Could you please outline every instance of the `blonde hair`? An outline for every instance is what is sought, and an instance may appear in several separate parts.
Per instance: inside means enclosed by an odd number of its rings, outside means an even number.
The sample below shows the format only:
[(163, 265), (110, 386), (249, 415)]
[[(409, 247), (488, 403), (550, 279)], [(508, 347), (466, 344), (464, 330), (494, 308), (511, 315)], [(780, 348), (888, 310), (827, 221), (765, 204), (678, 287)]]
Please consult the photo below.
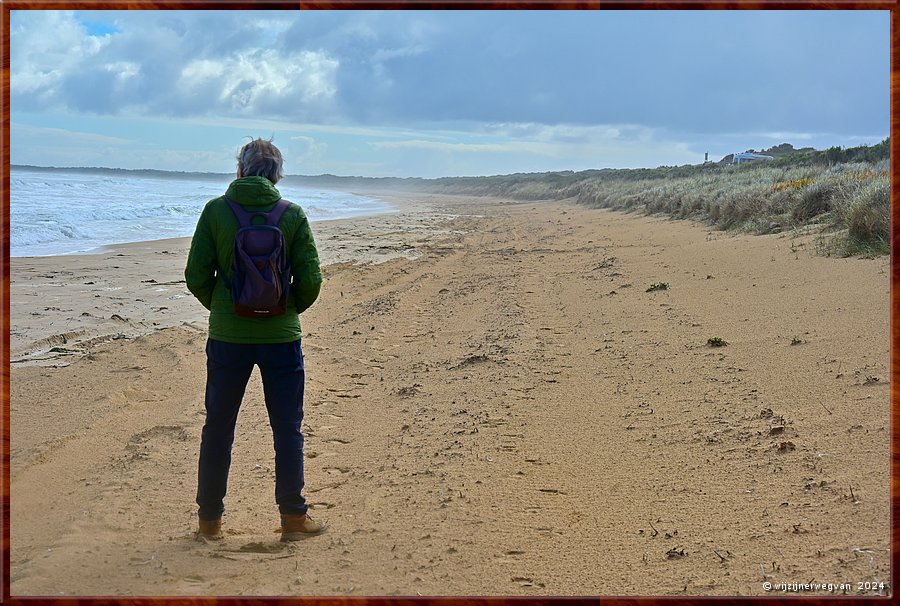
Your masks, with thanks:
[(237, 156), (237, 166), (239, 173), (243, 176), (260, 176), (265, 177), (275, 184), (283, 177), (283, 158), (279, 149), (269, 140), (258, 138), (243, 146)]

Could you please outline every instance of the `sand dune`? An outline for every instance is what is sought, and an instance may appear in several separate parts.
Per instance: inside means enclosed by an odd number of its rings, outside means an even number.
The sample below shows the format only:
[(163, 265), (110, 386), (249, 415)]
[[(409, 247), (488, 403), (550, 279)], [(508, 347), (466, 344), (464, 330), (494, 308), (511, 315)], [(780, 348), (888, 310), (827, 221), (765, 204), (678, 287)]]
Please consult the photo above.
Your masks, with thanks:
[[(588, 209), (566, 202), (533, 203), (397, 194), (398, 214), (315, 225), (316, 238), (327, 266), (321, 299), (302, 317), (308, 378), (305, 410), (307, 494), (314, 516), (330, 524), (327, 534), (295, 544), (278, 543), (272, 444), (256, 372), (239, 418), (222, 542), (195, 541), (196, 457), (203, 418), (205, 312), (180, 283), (187, 247), (184, 240), (122, 246), (102, 255), (13, 260), (11, 352), (11, 594), (32, 595), (764, 595), (763, 583), (851, 583), (889, 583), (889, 259), (838, 259), (816, 256), (802, 236), (729, 236), (692, 223)], [(709, 346), (715, 336), (728, 346)]]

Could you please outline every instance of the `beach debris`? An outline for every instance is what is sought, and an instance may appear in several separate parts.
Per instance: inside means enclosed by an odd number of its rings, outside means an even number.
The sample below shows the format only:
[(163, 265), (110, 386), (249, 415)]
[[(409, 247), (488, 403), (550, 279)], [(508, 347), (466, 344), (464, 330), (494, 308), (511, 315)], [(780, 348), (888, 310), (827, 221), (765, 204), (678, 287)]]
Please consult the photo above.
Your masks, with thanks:
[(618, 258), (613, 256), (611, 257), (605, 257), (599, 264), (592, 268), (594, 270), (605, 269), (613, 267)]
[(670, 560), (677, 559), (681, 559), (687, 555), (685, 548), (676, 546), (670, 549), (666, 552), (666, 558)]
[(50, 349), (48, 353), (56, 353), (62, 355), (66, 355), (83, 354), (85, 351), (79, 350), (66, 348), (57, 346)]
[(138, 557), (132, 557), (130, 560), (133, 565), (141, 566), (149, 564), (156, 559), (156, 553), (152, 553), (149, 559), (142, 560)]
[(708, 339), (707, 342), (708, 345), (714, 347), (721, 347), (729, 345), (729, 343), (720, 337), (716, 336)]
[(646, 292), (652, 292), (660, 290), (668, 290), (669, 286), (668, 282), (657, 282), (651, 284), (646, 290)]
[(116, 369), (112, 369), (109, 371), (110, 373), (129, 372), (139, 372), (147, 370), (147, 368), (139, 365), (124, 367)]
[(538, 458), (525, 458), (524, 460), (525, 462), (537, 465), (549, 465), (549, 463), (543, 461)]
[(807, 491), (811, 490), (815, 488), (823, 488), (829, 485), (826, 480), (817, 481), (812, 479), (804, 485), (804, 490)]
[(476, 354), (465, 357), (460, 363), (455, 366), (451, 367), (452, 370), (457, 369), (463, 368), (469, 366), (487, 362), (492, 360), (485, 355), (481, 354)]
[(410, 386), (405, 386), (395, 390), (395, 394), (401, 397), (410, 397), (415, 395), (419, 392), (419, 388), (423, 387), (419, 383), (415, 383)]

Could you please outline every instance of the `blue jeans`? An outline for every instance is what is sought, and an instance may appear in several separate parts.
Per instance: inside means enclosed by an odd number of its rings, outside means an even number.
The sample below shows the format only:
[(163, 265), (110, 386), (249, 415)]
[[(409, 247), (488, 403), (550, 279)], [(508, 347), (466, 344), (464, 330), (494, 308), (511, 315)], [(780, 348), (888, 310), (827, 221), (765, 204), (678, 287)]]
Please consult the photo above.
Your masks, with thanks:
[(223, 512), (236, 421), (245, 390), (254, 365), (260, 368), (268, 417), (273, 432), (275, 455), (275, 497), (281, 514), (306, 514), (307, 506), (301, 492), (304, 485), (302, 420), (305, 372), (300, 340), (281, 344), (236, 344), (209, 339), (207, 343), (207, 381), (205, 397), (206, 418), (202, 433), (199, 461), (197, 502), (199, 519), (214, 520), (220, 518)]

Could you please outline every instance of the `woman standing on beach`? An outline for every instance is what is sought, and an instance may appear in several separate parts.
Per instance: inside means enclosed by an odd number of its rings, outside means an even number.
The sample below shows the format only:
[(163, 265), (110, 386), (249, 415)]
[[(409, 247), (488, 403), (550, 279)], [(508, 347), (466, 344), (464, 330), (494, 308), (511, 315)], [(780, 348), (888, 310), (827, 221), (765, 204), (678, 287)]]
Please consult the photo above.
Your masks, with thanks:
[[(287, 541), (321, 533), (326, 527), (307, 516), (307, 505), (301, 493), (304, 485), (302, 420), (305, 377), (299, 314), (311, 306), (318, 296), (322, 280), (316, 246), (306, 215), (297, 204), (278, 202), (282, 199), (275, 185), (283, 175), (283, 159), (280, 151), (269, 141), (257, 139), (245, 145), (238, 154), (237, 178), (230, 184), (224, 196), (209, 201), (202, 212), (193, 237), (185, 271), (187, 287), (210, 313), (205, 400), (206, 416), (200, 447), (197, 500), (200, 537), (221, 538), (222, 519), (236, 420), (243, 396), (254, 365), (260, 368), (268, 414), (275, 443), (275, 497), (281, 516), (282, 540)], [(284, 312), (255, 318), (240, 315), (230, 290), (234, 276), (235, 240), (243, 214), (266, 214), (276, 208), (283, 212), (276, 224), (283, 237), (284, 257), (290, 268)]]

